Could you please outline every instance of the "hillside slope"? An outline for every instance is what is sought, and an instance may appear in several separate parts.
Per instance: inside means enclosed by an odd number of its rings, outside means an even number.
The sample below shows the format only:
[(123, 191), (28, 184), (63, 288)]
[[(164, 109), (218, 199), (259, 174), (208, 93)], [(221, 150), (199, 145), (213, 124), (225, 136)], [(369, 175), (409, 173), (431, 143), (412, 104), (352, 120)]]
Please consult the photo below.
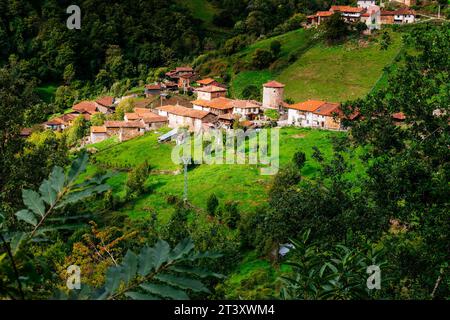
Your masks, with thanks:
[(308, 35), (308, 30), (301, 29), (257, 42), (237, 53), (231, 60), (239, 59), (250, 64), (252, 54), (259, 48), (268, 49), (273, 39), (281, 42), (282, 48), (279, 58), (266, 70), (247, 70), (237, 73), (233, 78), (231, 84), (231, 91), (233, 96), (240, 97), (243, 89), (249, 85), (255, 85), (260, 88), (263, 83), (270, 79), (275, 79), (286, 84), (285, 97), (298, 101), (310, 99), (321, 99), (339, 102), (361, 97), (369, 93), (383, 74), (383, 70), (387, 65), (391, 64), (402, 48), (401, 34), (389, 30), (393, 43), (385, 50), (381, 50), (379, 42), (379, 35), (374, 35), (367, 39), (358, 40), (354, 39), (349, 40), (343, 44), (330, 46), (324, 44)]

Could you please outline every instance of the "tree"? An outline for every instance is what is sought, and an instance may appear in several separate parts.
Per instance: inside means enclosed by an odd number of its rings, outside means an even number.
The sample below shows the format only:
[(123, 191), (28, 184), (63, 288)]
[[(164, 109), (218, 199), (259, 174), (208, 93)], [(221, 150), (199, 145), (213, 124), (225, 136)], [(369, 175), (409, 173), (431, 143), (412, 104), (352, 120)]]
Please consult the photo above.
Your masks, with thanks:
[(260, 48), (256, 49), (252, 56), (252, 64), (255, 68), (259, 69), (263, 69), (268, 67), (273, 60), (273, 56), (272, 52), (264, 49)]
[(216, 210), (219, 204), (219, 201), (215, 194), (214, 193), (210, 195), (207, 200), (207, 211), (209, 215), (214, 216)]
[(133, 112), (134, 110), (135, 104), (133, 99), (129, 98), (130, 99), (125, 99), (121, 101), (120, 102), (116, 108), (115, 113), (112, 115), (110, 116), (114, 119), (112, 120), (123, 120), (124, 118), (125, 113)]
[(381, 38), (380, 47), (381, 50), (387, 50), (388, 48), (392, 42), (390, 34), (386, 31), (384, 31)]
[(277, 40), (273, 40), (270, 44), (270, 50), (272, 53), (273, 57), (278, 57), (281, 51), (281, 42)]
[(254, 85), (248, 85), (243, 89), (242, 93), (242, 97), (243, 99), (252, 100), (260, 100), (261, 96), (261, 93), (258, 87)]
[(355, 29), (358, 33), (359, 34), (360, 34), (367, 30), (368, 28), (366, 23), (359, 21), (357, 24), (356, 22)]
[(105, 114), (101, 113), (96, 113), (91, 116), (90, 122), (92, 126), (101, 126), (103, 125), (106, 118)]
[(298, 151), (296, 152), (295, 152), (293, 157), (293, 161), (297, 168), (300, 170), (302, 169), (306, 161), (306, 156), (304, 152)]
[[(0, 214), (0, 238), (9, 258), (0, 260), (0, 281), (2, 285), (0, 296), (24, 299), (29, 295), (42, 290), (47, 290), (42, 284), (51, 280), (54, 270), (50, 273), (43, 271), (49, 267), (40, 262), (34, 242), (44, 240), (44, 244), (50, 240), (52, 233), (59, 232), (69, 229), (69, 225), (75, 228), (80, 226), (72, 221), (83, 221), (81, 216), (66, 216), (60, 211), (71, 205), (105, 191), (110, 187), (102, 183), (108, 176), (100, 176), (80, 182), (78, 181), (79, 175), (85, 171), (88, 161), (88, 156), (84, 153), (72, 162), (70, 168), (66, 171), (61, 167), (55, 166), (48, 177), (40, 185), (37, 191), (29, 189), (22, 189), (22, 197), (25, 208), (14, 213), (17, 220), (10, 224), (5, 224), (4, 215)], [(39, 247), (45, 246), (42, 242)]]
[(240, 215), (238, 209), (238, 203), (234, 201), (226, 201), (224, 205), (222, 216), (222, 220), (226, 223), (228, 227), (232, 229), (236, 228), (238, 223), (240, 219)]
[(65, 85), (63, 86), (59, 86), (57, 89), (55, 93), (55, 97), (54, 104), (56, 107), (56, 111), (61, 112), (73, 106), (73, 105), (77, 98), (78, 94), (79, 93), (71, 88), (71, 87)]
[(27, 183), (28, 179), (23, 180), (17, 175), (23, 165), (23, 161), (17, 156), (21, 151), (24, 145), (24, 141), (20, 136), (20, 130), (27, 125), (33, 125), (26, 123), (25, 115), (26, 111), (32, 109), (33, 105), (37, 104), (39, 100), (35, 92), (35, 82), (24, 77), (20, 63), (12, 60), (12, 64), (0, 68), (0, 103), (0, 157), (1, 161), (0, 170), (0, 209), (9, 214), (18, 203), (20, 196), (20, 187)]
[(277, 121), (280, 117), (280, 115), (277, 110), (269, 109), (268, 109), (264, 111), (264, 115), (271, 120)]
[(75, 77), (75, 69), (73, 65), (74, 64), (69, 64), (64, 68), (63, 78), (66, 84), (70, 84), (70, 83)]
[(339, 12), (334, 13), (334, 14), (324, 21), (323, 25), (324, 35), (325, 39), (330, 43), (336, 42), (341, 40), (347, 36), (349, 31), (348, 25), (344, 20), (342, 16)]
[(80, 141), (82, 139), (87, 135), (88, 131), (88, 126), (87, 122), (84, 118), (83, 115), (79, 115), (74, 119), (72, 125), (63, 133), (67, 136), (67, 140), (68, 146), (73, 146), (77, 145)]
[(138, 196), (146, 191), (145, 183), (148, 178), (149, 172), (150, 167), (147, 161), (145, 161), (134, 168), (129, 172), (126, 183), (127, 193), (128, 196)]

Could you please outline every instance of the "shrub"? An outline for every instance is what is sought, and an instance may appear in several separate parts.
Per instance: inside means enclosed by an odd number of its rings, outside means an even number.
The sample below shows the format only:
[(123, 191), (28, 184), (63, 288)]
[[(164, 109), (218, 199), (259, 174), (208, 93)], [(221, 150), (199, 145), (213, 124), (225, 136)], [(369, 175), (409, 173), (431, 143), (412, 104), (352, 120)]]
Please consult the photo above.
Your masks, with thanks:
[(238, 203), (234, 201), (226, 201), (224, 207), (223, 216), (222, 218), (223, 222), (227, 224), (227, 226), (231, 228), (232, 229), (236, 228), (238, 223), (240, 219), (240, 215), (238, 209)]
[(207, 211), (209, 215), (214, 216), (217, 208), (219, 204), (219, 201), (215, 194), (214, 193), (210, 195), (207, 200)]
[(272, 52), (264, 49), (256, 49), (252, 56), (252, 64), (255, 68), (259, 69), (263, 69), (268, 67), (273, 60), (273, 56)]
[(270, 44), (270, 49), (274, 57), (278, 57), (281, 51), (281, 42), (277, 40), (273, 40)]
[(306, 160), (306, 154), (300, 151), (296, 151), (293, 157), (293, 162), (296, 166), (298, 169), (302, 169), (304, 165)]
[(260, 100), (261, 96), (261, 93), (257, 86), (253, 85), (248, 85), (243, 89), (242, 94), (243, 99), (254, 100)]
[(128, 175), (126, 183), (127, 195), (132, 196), (137, 196), (141, 194), (146, 191), (145, 184), (148, 177), (149, 171), (149, 165), (147, 161), (137, 166), (130, 171)]

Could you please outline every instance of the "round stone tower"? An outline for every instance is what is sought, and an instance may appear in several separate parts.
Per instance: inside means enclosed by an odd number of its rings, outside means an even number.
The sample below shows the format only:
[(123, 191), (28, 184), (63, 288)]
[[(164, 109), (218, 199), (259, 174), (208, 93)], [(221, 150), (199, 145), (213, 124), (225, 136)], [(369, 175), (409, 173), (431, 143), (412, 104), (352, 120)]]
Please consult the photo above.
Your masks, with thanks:
[(284, 91), (284, 89), (285, 85), (276, 81), (271, 81), (269, 82), (264, 84), (263, 87), (263, 109), (276, 109), (278, 110), (283, 101)]

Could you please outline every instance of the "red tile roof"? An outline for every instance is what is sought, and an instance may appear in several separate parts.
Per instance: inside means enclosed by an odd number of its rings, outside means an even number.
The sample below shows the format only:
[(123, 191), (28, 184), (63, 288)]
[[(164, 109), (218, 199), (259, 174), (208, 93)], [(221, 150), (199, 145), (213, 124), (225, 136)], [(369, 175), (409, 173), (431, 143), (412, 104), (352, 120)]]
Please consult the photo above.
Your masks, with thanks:
[(343, 6), (338, 5), (334, 5), (333, 7), (332, 5), (330, 11), (338, 11), (348, 13), (359, 13), (364, 11), (366, 9), (359, 7)]
[(79, 112), (83, 112), (84, 111), (90, 114), (93, 114), (97, 112), (97, 108), (94, 102), (90, 101), (83, 101), (73, 106), (72, 109)]
[(219, 119), (228, 120), (237, 120), (241, 117), (240, 116), (239, 114), (226, 113), (218, 116)]
[(203, 100), (199, 99), (199, 100), (192, 101), (192, 104), (204, 107), (208, 107), (210, 108), (224, 110), (233, 108), (232, 104), (233, 100), (224, 97), (221, 97), (213, 99), (211, 101)]
[(152, 115), (145, 115), (142, 119), (143, 122), (146, 123), (166, 122), (168, 121), (168, 118), (166, 117), (157, 115), (152, 113)]
[(192, 72), (193, 70), (193, 68), (191, 67), (178, 67), (174, 70), (177, 72)]
[(405, 120), (406, 118), (405, 114), (403, 112), (400, 112), (392, 114), (392, 118), (398, 120)]
[(151, 90), (159, 90), (161, 89), (161, 85), (159, 84), (148, 84), (150, 85), (146, 85), (145, 88)]
[(394, 15), (415, 15), (415, 11), (411, 9), (405, 8), (401, 8), (399, 9), (398, 9), (394, 11), (393, 12)]
[(105, 96), (96, 100), (97, 103), (103, 106), (108, 107), (109, 107), (113, 106), (114, 98), (110, 96)]
[(32, 133), (32, 129), (30, 128), (23, 128), (22, 130), (21, 128), (20, 134), (21, 136), (26, 137), (30, 136)]
[(275, 88), (281, 88), (285, 87), (285, 85), (276, 81), (270, 81), (268, 82), (263, 85), (264, 87)]
[(106, 131), (107, 131), (105, 126), (91, 126), (90, 128), (90, 132), (93, 133), (106, 133)]
[(322, 115), (325, 116), (333, 116), (333, 114), (338, 114), (340, 105), (339, 103), (332, 103), (326, 102), (326, 103), (322, 105), (317, 109), (313, 112), (316, 114)]
[(205, 92), (213, 93), (216, 92), (226, 92), (227, 90), (227, 89), (216, 86), (210, 85), (209, 86), (201, 87), (196, 89), (196, 91)]
[(261, 106), (262, 105), (258, 102), (253, 100), (234, 100), (233, 103), (233, 107), (238, 108), (246, 109), (249, 108), (260, 108)]
[(217, 82), (213, 79), (211, 78), (208, 78), (204, 79), (196, 81), (198, 83), (202, 85), (209, 85), (214, 82)]
[(142, 122), (138, 121), (105, 121), (104, 126), (107, 128), (144, 128), (144, 124)]
[(325, 101), (313, 100), (309, 100), (307, 101), (291, 105), (286, 108), (302, 111), (309, 112), (313, 112), (321, 106), (325, 104), (326, 103)]
[(328, 11), (318, 11), (316, 14), (316, 16), (324, 17), (328, 17), (334, 14), (332, 13), (334, 12)]
[(193, 109), (180, 106), (166, 105), (168, 106), (164, 106), (156, 108), (158, 110), (164, 111), (168, 113), (180, 116), (193, 118), (202, 119), (211, 113), (206, 111), (196, 110)]

